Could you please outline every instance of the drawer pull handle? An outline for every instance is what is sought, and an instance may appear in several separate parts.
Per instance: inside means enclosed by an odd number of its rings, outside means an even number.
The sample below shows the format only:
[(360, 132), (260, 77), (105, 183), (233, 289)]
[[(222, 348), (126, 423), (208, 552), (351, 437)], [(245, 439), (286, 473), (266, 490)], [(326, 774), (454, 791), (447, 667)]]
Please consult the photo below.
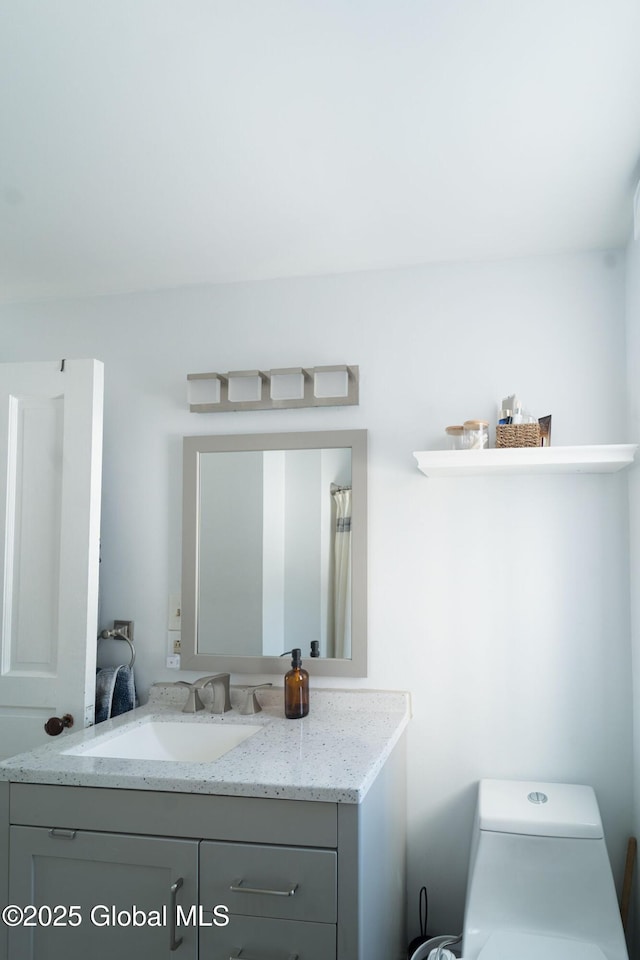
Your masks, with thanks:
[(229, 887), (230, 891), (236, 893), (258, 894), (274, 896), (290, 897), (294, 895), (298, 887), (297, 883), (291, 884), (287, 889), (280, 889), (258, 888), (245, 886), (243, 879), (236, 879)]
[(178, 949), (183, 942), (183, 938), (176, 939), (176, 925), (177, 903), (177, 898), (178, 890), (183, 886), (183, 878), (179, 877), (170, 887), (171, 901), (170, 943), (170, 951), (172, 952)]
[(62, 839), (73, 840), (75, 837), (77, 832), (76, 830), (56, 828), (53, 828), (48, 831), (49, 837), (56, 839)]
[[(252, 959), (243, 954), (243, 949), (242, 948), (238, 949), (234, 949), (230, 956), (229, 960), (250, 960)], [(299, 955), (295, 953), (288, 954), (287, 960), (299, 960)]]

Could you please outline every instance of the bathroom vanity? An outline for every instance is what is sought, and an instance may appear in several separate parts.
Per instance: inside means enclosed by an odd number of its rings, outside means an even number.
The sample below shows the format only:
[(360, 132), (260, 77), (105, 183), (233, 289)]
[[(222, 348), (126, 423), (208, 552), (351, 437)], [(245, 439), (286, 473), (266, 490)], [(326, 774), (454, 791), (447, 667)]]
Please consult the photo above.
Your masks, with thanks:
[[(264, 712), (245, 718), (234, 710), (222, 716), (181, 714), (174, 688), (157, 686), (147, 707), (0, 764), (0, 798), (9, 866), (3, 903), (35, 906), (30, 926), (6, 927), (8, 960), (131, 956), (141, 960), (169, 957), (208, 960), (400, 960), (405, 951), (405, 772), (404, 731), (410, 716), (407, 694), (361, 691), (314, 691), (310, 716), (301, 721), (286, 721), (282, 714), (282, 690), (261, 691)], [(260, 728), (215, 762), (149, 760), (95, 755), (125, 730), (167, 720), (183, 722), (186, 743), (191, 727), (251, 724)]]

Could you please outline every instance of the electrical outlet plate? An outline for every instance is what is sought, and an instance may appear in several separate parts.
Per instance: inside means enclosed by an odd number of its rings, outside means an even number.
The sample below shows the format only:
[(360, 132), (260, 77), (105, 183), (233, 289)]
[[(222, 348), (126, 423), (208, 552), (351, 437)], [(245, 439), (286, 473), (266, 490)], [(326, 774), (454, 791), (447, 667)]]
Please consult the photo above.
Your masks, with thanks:
[(180, 654), (181, 652), (181, 633), (178, 631), (167, 631), (167, 645), (166, 649), (167, 655)]
[(133, 643), (134, 638), (133, 633), (133, 629), (134, 625), (133, 621), (127, 620), (114, 620), (113, 629), (117, 632), (128, 638)]

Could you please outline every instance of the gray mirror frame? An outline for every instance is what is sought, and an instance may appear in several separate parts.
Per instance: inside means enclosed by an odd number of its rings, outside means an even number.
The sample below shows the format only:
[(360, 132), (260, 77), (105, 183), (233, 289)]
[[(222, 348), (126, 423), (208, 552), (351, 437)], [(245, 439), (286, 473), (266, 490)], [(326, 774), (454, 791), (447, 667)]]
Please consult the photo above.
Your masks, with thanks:
[[(311, 675), (322, 676), (367, 677), (367, 430), (345, 430), (290, 433), (192, 436), (183, 438), (183, 514), (181, 670), (200, 670), (250, 674), (284, 674), (290, 667), (289, 657), (249, 657), (197, 653), (198, 562), (199, 458), (202, 453), (222, 451), (287, 450), (349, 447), (352, 451), (352, 488), (354, 492), (352, 510), (352, 659), (304, 658), (304, 665)], [(300, 644), (304, 654), (305, 638), (300, 638)]]

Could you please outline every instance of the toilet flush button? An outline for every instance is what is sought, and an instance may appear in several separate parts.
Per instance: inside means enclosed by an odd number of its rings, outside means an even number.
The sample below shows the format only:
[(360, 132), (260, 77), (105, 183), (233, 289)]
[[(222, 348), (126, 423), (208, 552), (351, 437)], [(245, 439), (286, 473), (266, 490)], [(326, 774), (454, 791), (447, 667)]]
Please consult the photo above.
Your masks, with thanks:
[(534, 791), (529, 793), (527, 798), (531, 803), (538, 804), (543, 804), (548, 801), (548, 797), (545, 793), (538, 791)]

